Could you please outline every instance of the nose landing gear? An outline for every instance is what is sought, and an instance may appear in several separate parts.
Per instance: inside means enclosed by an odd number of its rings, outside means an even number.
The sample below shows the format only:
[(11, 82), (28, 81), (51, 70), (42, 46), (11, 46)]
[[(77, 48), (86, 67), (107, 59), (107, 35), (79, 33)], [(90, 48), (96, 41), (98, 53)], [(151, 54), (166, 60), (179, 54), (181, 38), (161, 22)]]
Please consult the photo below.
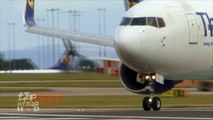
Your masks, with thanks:
[(155, 75), (151, 76), (152, 77), (148, 76), (147, 78), (151, 78), (152, 79), (148, 81), (150, 81), (148, 86), (150, 95), (150, 97), (146, 97), (143, 99), (143, 103), (142, 106), (143, 104), (143, 109), (146, 111), (150, 111), (151, 109), (151, 108), (155, 111), (159, 111), (161, 107), (161, 101), (159, 97), (153, 97), (154, 93), (155, 93), (154, 90), (155, 83), (156, 77)]
[(148, 84), (145, 89), (147, 89), (149, 94), (151, 95), (148, 97), (146, 97), (143, 99), (142, 106), (145, 111), (150, 111), (152, 109), (155, 111), (159, 111), (161, 107), (161, 101), (159, 97), (153, 97), (153, 96), (155, 93), (155, 84), (156, 82), (160, 82), (162, 84), (165, 82), (163, 81), (164, 79), (162, 75), (155, 73), (151, 74), (138, 74), (137, 77), (137, 82), (144, 84), (144, 83), (148, 83)]

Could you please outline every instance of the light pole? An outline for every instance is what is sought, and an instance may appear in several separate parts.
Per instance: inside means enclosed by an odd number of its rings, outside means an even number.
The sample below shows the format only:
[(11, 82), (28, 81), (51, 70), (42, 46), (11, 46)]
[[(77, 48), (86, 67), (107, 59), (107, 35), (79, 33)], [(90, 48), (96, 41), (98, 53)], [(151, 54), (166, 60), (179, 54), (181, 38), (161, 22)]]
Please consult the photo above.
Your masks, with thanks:
[(75, 11), (69, 10), (62, 13), (67, 13), (68, 15), (68, 22), (69, 26), (68, 24), (68, 30), (71, 31), (72, 29), (72, 23), (71, 18), (72, 20), (72, 13)]
[[(55, 11), (59, 11), (59, 9), (57, 8), (52, 8), (47, 10), (48, 11), (50, 11), (52, 16), (52, 28), (55, 28), (55, 19), (54, 15)], [(53, 56), (53, 61), (52, 61), (54, 65), (55, 63), (55, 39), (56, 38), (52, 37), (52, 48), (53, 54), (52, 58)]]
[(99, 8), (97, 9), (98, 13), (98, 30), (99, 34), (103, 33), (101, 31), (101, 20), (102, 22), (101, 17), (101, 10), (103, 9)]
[(11, 38), (10, 29), (11, 23), (7, 23), (8, 33), (8, 70), (11, 70)]
[[(47, 35), (46, 39), (47, 43), (47, 59), (46, 63), (49, 68), (50, 64), (50, 63), (48, 59), (50, 58), (50, 48), (49, 44), (50, 46), (49, 41), (50, 43), (49, 38)], [(49, 12), (47, 8), (46, 13), (46, 27), (49, 28)]]
[[(38, 61), (39, 70), (41, 67), (41, 52), (40, 48), (41, 44), (41, 38), (40, 40), (41, 36), (39, 35), (37, 35), (37, 52), (38, 58), (37, 57)], [(42, 19), (38, 18), (37, 17), (38, 24), (40, 24), (40, 20)]]
[[(45, 40), (44, 36), (42, 36), (38, 35), (38, 53), (40, 57), (39, 56), (40, 66), (43, 68), (45, 68)], [(43, 18), (39, 18), (37, 19), (39, 24), (40, 23), (43, 25), (41, 26), (45, 26), (45, 19)], [(39, 47), (40, 45), (41, 49)]]
[(15, 58), (16, 60), (16, 54), (15, 50), (16, 38), (15, 40), (16, 36), (15, 31), (15, 26), (16, 24), (15, 23), (11, 23), (12, 29), (12, 35), (13, 39), (12, 37), (13, 47), (13, 68), (15, 71), (16, 67), (16, 63)]
[[(107, 35), (106, 34), (106, 9), (104, 8), (100, 8), (96, 9), (98, 10), (98, 28), (99, 34)], [(101, 46), (99, 46), (99, 56), (101, 56), (101, 53), (102, 49), (101, 51)], [(104, 57), (106, 57), (106, 48), (104, 45)]]
[[(100, 35), (101, 33), (101, 8), (99, 8), (97, 9), (98, 13), (98, 31)], [(102, 52), (101, 46), (99, 46), (99, 57), (101, 57), (101, 52), (102, 54), (101, 50)]]
[[(106, 35), (106, 9), (104, 8), (102, 9), (103, 13), (103, 34)], [(106, 47), (104, 45), (104, 57), (106, 57)]]
[[(46, 65), (45, 60), (45, 55), (46, 57), (45, 52), (45, 36), (42, 36), (42, 56), (43, 60), (42, 58), (43, 67), (44, 69)], [(45, 19), (43, 18), (41, 19), (42, 23), (42, 26), (45, 26)]]
[(103, 15), (103, 34), (106, 35), (106, 9), (104, 8), (102, 9)]
[(76, 31), (76, 16), (78, 12), (79, 11), (74, 10), (73, 13), (73, 30)]
[(76, 31), (80, 31), (80, 19), (81, 15), (82, 14), (78, 13), (75, 15), (76, 19)]
[[(53, 63), (52, 64), (56, 63), (55, 62), (55, 39), (56, 38), (52, 37), (52, 44), (53, 58)], [(52, 28), (54, 28), (55, 27), (54, 14), (55, 9), (53, 7), (50, 11), (52, 12)]]
[[(8, 58), (8, 68), (9, 70), (16, 69), (15, 64), (15, 55), (16, 57), (15, 52), (15, 25), (17, 24), (13, 23), (7, 23), (8, 27), (8, 55), (9, 53)], [(13, 65), (12, 63), (13, 61)]]
[[(60, 9), (58, 9), (57, 14), (57, 27), (59, 30), (60, 26)], [(58, 57), (60, 57), (60, 44), (61, 40), (59, 39), (57, 39), (57, 43), (58, 53)]]
[(74, 23), (73, 28), (74, 31), (80, 30), (78, 29), (80, 26), (80, 17), (82, 13), (86, 13), (87, 12), (83, 12), (74, 10), (73, 13), (73, 25)]
[[(50, 60), (52, 56), (50, 55), (51, 53), (51, 49), (52, 51), (51, 46), (51, 42), (50, 37), (47, 36), (46, 38), (47, 42), (47, 59), (46, 64), (47, 62), (47, 67), (50, 67), (51, 65), (51, 61)], [(50, 24), (50, 13), (49, 15), (50, 10), (48, 8), (46, 11), (46, 26), (48, 29), (51, 25)]]

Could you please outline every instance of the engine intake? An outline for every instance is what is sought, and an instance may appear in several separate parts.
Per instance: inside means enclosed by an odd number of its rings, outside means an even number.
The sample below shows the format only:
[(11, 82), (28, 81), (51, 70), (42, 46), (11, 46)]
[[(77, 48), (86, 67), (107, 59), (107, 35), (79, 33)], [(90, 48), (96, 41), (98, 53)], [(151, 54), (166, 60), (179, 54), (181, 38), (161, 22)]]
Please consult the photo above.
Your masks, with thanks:
[(120, 69), (120, 75), (123, 86), (128, 90), (135, 93), (141, 93), (143, 90), (149, 83), (148, 81), (144, 81), (144, 83), (139, 82), (141, 83), (139, 83), (137, 80), (137, 72), (134, 71), (126, 66), (127, 65), (121, 64)]

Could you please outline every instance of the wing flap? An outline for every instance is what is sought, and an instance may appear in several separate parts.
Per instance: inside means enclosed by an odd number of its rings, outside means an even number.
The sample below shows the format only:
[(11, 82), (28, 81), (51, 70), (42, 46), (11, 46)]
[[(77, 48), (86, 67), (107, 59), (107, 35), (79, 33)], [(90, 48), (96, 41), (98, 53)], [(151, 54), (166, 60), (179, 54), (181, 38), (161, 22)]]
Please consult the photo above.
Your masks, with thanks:
[(120, 59), (116, 58), (104, 57), (98, 57), (88, 56), (84, 56), (89, 59), (100, 60), (105, 60), (112, 61), (121, 62)]

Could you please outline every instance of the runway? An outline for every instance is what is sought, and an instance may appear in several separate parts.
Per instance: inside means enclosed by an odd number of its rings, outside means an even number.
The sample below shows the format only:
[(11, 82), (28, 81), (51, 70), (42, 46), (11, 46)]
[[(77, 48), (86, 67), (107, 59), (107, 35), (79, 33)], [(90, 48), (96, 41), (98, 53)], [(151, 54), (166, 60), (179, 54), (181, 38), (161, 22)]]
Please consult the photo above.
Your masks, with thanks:
[(82, 120), (89, 119), (94, 120), (92, 119), (101, 120), (130, 120), (166, 120), (164, 119), (171, 120), (213, 120), (213, 108), (198, 109), (196, 108), (165, 108), (160, 111), (154, 111), (146, 112), (140, 109), (111, 109), (113, 110), (107, 109), (71, 109), (59, 110), (59, 112), (54, 111), (56, 110), (51, 110), (36, 112), (18, 112), (20, 113), (14, 112), (10, 112), (0, 113), (0, 119), (8, 120), (15, 119), (42, 119), (44, 120), (49, 119), (58, 120), (73, 119), (78, 120), (78, 119)]
[[(32, 92), (39, 95), (40, 94), (50, 94), (48, 95), (54, 94), (58, 94), (66, 96), (77, 96), (88, 95), (86, 96), (93, 95), (135, 95), (135, 93), (130, 92), (126, 90), (126, 89), (122, 87), (123, 88), (105, 88), (103, 87), (101, 88), (85, 87), (23, 87), (28, 89), (34, 88), (37, 89), (49, 89), (53, 91), (49, 92)], [(198, 92), (196, 88), (175, 88), (172, 90), (185, 90), (190, 94), (194, 94), (205, 95), (205, 94), (209, 95), (213, 95), (213, 92), (211, 91), (207, 92), (199, 91)], [(3, 92), (5, 93), (0, 93), (0, 96), (16, 96), (21, 92)], [(24, 88), (22, 87), (0, 87), (0, 88), (4, 88), (15, 89), (15, 88), (19, 89)]]

